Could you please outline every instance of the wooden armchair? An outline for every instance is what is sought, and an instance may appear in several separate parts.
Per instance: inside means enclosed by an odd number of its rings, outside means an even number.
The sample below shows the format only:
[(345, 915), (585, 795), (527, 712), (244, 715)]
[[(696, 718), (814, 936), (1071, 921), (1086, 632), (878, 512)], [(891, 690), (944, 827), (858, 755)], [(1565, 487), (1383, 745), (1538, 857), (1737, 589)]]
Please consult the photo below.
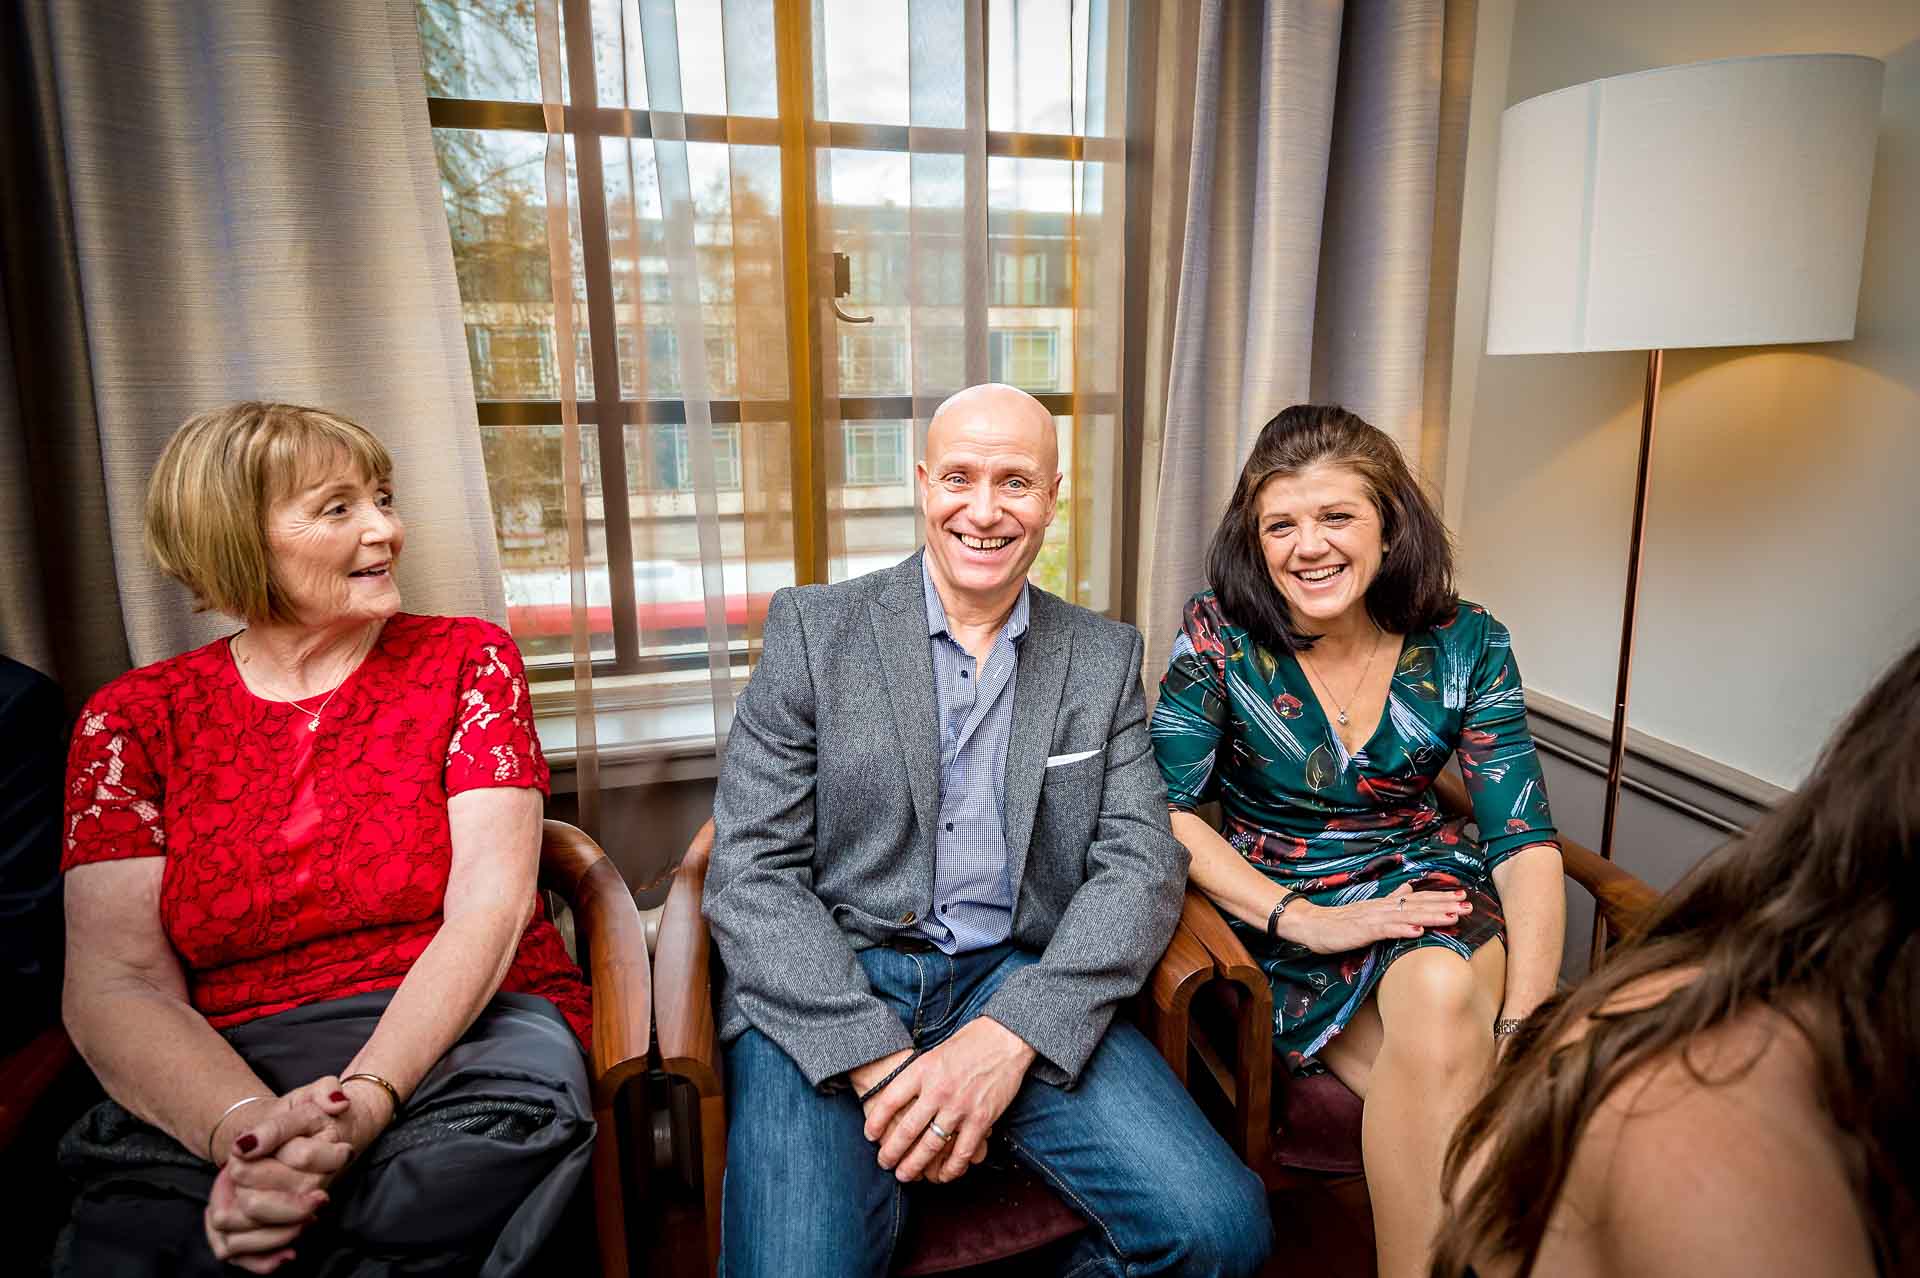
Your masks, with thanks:
[[(725, 1096), (716, 1029), (709, 932), (700, 906), (714, 831), (710, 820), (697, 834), (675, 875), (660, 924), (654, 962), (659, 1065), (671, 1088), (672, 1151), (682, 1201), (661, 1232), (667, 1236), (705, 1239), (698, 1257), (677, 1257), (674, 1273), (715, 1273), (719, 1259), (720, 1194), (726, 1154)], [(952, 1185), (919, 1189), (912, 1218), (894, 1258), (894, 1274), (933, 1274), (982, 1265), (1035, 1249), (1078, 1232), (1086, 1223), (1034, 1175), (982, 1167)], [(1190, 1037), (1186, 1016), (1199, 988), (1217, 977), (1213, 959), (1183, 924), (1133, 1007), (1134, 1020), (1184, 1077)]]
[[(589, 1067), (593, 1103), (600, 1134), (594, 1145), (592, 1173), (600, 1273), (606, 1278), (628, 1278), (626, 1173), (620, 1156), (629, 1143), (616, 1138), (616, 1112), (624, 1084), (647, 1071), (650, 1047), (651, 979), (644, 929), (632, 895), (613, 864), (593, 840), (573, 826), (548, 819), (544, 829), (540, 883), (565, 901), (574, 919), (576, 957), (592, 988), (594, 1040)], [(0, 1156), (24, 1171), (30, 1162), (42, 1177), (52, 1164), (52, 1142), (92, 1096), (69, 1085), (85, 1070), (63, 1028), (51, 1027), (0, 1062)], [(35, 1148), (12, 1149), (16, 1139)]]
[(545, 820), (540, 873), (541, 887), (558, 895), (573, 915), (575, 958), (591, 986), (594, 1039), (588, 1067), (598, 1134), (591, 1155), (599, 1272), (606, 1278), (629, 1278), (627, 1223), (630, 1207), (627, 1185), (641, 1183), (645, 1168), (627, 1169), (622, 1155), (636, 1143), (621, 1136), (622, 1092), (628, 1082), (647, 1075), (651, 1048), (652, 980), (645, 930), (632, 893), (611, 860), (587, 834), (565, 822)]
[[(1188, 1020), (1189, 1088), (1238, 1153), (1272, 1190), (1314, 1187), (1361, 1175), (1360, 1100), (1329, 1072), (1298, 1080), (1277, 1068), (1272, 1042), (1273, 998), (1267, 979), (1216, 908), (1195, 890), (1189, 888), (1182, 926), (1207, 951), (1219, 980), (1207, 986)], [(1565, 875), (1590, 893), (1613, 938), (1628, 933), (1649, 914), (1659, 894), (1629, 873), (1576, 842), (1561, 839)], [(1449, 816), (1471, 815), (1465, 784), (1451, 767), (1434, 782), (1441, 807)]]

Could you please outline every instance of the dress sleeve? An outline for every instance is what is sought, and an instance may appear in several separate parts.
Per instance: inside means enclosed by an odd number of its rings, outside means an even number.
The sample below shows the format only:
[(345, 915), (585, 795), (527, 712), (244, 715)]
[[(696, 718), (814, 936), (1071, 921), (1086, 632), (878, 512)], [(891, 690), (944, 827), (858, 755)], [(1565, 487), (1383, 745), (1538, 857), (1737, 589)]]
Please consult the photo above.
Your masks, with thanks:
[(492, 623), (475, 622), (460, 666), (456, 718), (449, 744), (445, 770), (445, 790), (449, 797), (467, 790), (489, 787), (529, 787), (550, 794), (549, 769), (540, 747), (533, 719), (531, 697), (520, 652), (508, 633)]
[(165, 855), (165, 831), (163, 823), (164, 779), (154, 760), (164, 756), (137, 722), (148, 718), (118, 684), (110, 684), (94, 695), (77, 720), (69, 752), (64, 803), (62, 872), (96, 862)]
[(1187, 605), (1150, 724), (1150, 735), (1155, 757), (1165, 783), (1170, 810), (1188, 812), (1215, 797), (1217, 789), (1217, 751), (1225, 738), (1229, 702), (1225, 678), (1225, 646), (1220, 631), (1221, 619), (1209, 596), (1197, 594)]
[(1484, 613), (1484, 637), (1473, 666), (1463, 717), (1459, 754), (1482, 843), (1482, 851), (1489, 871), (1526, 846), (1557, 841), (1540, 767), (1527, 719), (1522, 684), (1506, 627)]

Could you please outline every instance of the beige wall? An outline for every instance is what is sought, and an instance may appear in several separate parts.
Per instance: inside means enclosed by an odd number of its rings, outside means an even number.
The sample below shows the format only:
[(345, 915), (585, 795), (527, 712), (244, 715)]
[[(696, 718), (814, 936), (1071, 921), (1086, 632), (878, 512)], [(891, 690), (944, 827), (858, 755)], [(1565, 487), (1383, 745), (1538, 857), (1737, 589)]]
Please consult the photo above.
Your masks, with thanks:
[(1891, 659), (1920, 637), (1920, 4), (1910, 0), (1687, 0), (1484, 0), (1481, 10), (1461, 272), (1446, 509), (1462, 543), (1462, 590), (1509, 623), (1529, 686), (1599, 714), (1610, 715), (1644, 361), (1643, 355), (1482, 356), (1498, 111), (1518, 100), (1602, 76), (1715, 57), (1784, 52), (1858, 52), (1884, 59), (1887, 71), (1856, 339), (1847, 343), (1669, 352), (1654, 457), (1631, 717), (1633, 727), (1779, 786), (1796, 785), (1839, 716)]

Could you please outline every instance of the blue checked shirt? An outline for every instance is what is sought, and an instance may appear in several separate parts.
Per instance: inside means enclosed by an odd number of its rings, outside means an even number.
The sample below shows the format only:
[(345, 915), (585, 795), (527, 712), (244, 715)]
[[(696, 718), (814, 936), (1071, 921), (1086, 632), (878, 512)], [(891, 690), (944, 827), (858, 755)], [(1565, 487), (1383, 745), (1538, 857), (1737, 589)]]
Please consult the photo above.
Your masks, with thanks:
[(1024, 585), (983, 666), (949, 634), (945, 612), (923, 556), (923, 579), (940, 735), (942, 764), (933, 908), (917, 930), (946, 954), (966, 952), (1002, 943), (1010, 936), (1014, 892), (1008, 877), (1009, 859), (1004, 830), (1004, 781), (1015, 691), (1018, 644), (1029, 627), (1029, 593)]

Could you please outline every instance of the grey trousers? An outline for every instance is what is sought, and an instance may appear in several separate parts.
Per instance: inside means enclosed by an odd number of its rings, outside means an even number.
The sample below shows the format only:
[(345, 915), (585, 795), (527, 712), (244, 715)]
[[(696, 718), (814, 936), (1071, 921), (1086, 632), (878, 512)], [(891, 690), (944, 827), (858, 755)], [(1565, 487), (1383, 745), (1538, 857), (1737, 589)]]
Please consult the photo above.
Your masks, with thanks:
[[(398, 1119), (332, 1187), (328, 1209), (293, 1244), (298, 1257), (278, 1272), (288, 1278), (398, 1278), (402, 1275), (455, 1274), (502, 1278), (529, 1272), (587, 1172), (594, 1131), (584, 1057), (564, 1019), (548, 1001), (528, 994), (498, 994), (410, 1097)], [(55, 1275), (229, 1276), (237, 1272), (211, 1256), (201, 1221), (216, 1172), (212, 1165), (109, 1099), (88, 1112), (60, 1142), (59, 1165), (77, 1186), (74, 1210), (52, 1259)], [(224, 1036), (268, 1085), (280, 1093), (342, 1069), (370, 1035), (392, 994), (385, 991), (314, 1004), (232, 1028)]]

